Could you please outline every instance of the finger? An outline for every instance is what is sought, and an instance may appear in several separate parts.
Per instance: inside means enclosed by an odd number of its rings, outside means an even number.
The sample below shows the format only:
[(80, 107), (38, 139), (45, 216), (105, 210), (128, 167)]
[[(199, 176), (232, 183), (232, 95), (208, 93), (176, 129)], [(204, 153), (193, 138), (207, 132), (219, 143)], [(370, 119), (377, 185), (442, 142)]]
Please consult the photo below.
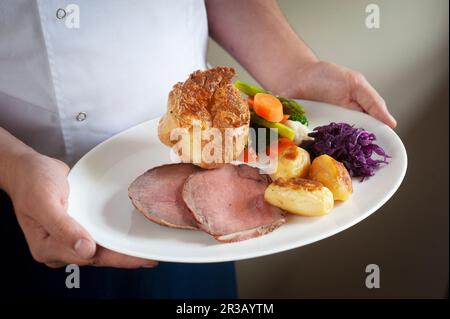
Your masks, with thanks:
[(358, 76), (353, 90), (353, 99), (360, 105), (362, 109), (375, 118), (383, 122), (394, 129), (397, 123), (393, 116), (389, 113), (385, 101), (363, 76)]
[(158, 265), (158, 261), (149, 260), (136, 257), (129, 256), (112, 251), (100, 246), (97, 247), (97, 252), (94, 259), (94, 266), (105, 267), (125, 268), (129, 269), (143, 267), (147, 267), (151, 268)]
[(358, 103), (352, 100), (352, 101), (345, 103), (342, 104), (342, 106), (346, 107), (346, 108), (362, 112), (363, 111), (364, 111)]
[(65, 208), (61, 204), (55, 203), (54, 204), (50, 203), (44, 212), (38, 215), (38, 220), (56, 242), (65, 247), (65, 249), (69, 250), (82, 260), (86, 260), (90, 259), (95, 255), (96, 245), (94, 241), (86, 230), (80, 225), (70, 216), (67, 213)]
[(129, 256), (114, 252), (97, 245), (95, 257), (88, 259), (80, 258), (74, 250), (67, 247), (64, 243), (51, 236), (42, 237), (42, 231), (33, 220), (29, 222), (23, 222), (22, 226), (28, 242), (34, 259), (39, 262), (44, 263), (51, 268), (59, 268), (69, 264), (76, 264), (82, 266), (89, 265), (93, 265), (101, 267), (129, 268), (150, 267), (158, 266), (158, 262), (150, 260)]
[(94, 258), (87, 259), (79, 257), (74, 250), (69, 248), (52, 237), (49, 237), (44, 240), (42, 240), (37, 244), (33, 245), (33, 249), (35, 250), (35, 256), (38, 257), (37, 261), (44, 263), (51, 268), (58, 268), (68, 264), (76, 264), (81, 266), (90, 265), (94, 263)]
[(29, 247), (32, 257), (38, 262), (43, 263), (52, 268), (58, 268), (68, 264), (88, 265), (93, 263), (93, 259), (82, 259), (78, 257), (74, 251), (56, 240), (35, 221), (30, 218), (25, 218), (19, 214), (18, 219), (19, 223), (23, 231)]
[(90, 265), (101, 267), (125, 268), (130, 269), (144, 267), (154, 267), (158, 265), (158, 262), (125, 255), (115, 252), (99, 246), (97, 248), (95, 257), (89, 260), (81, 259), (76, 256), (72, 251), (61, 245), (54, 240), (50, 238), (46, 241), (44, 248), (43, 246), (45, 263), (50, 267), (61, 267), (61, 265), (76, 264), (81, 266)]
[(66, 263), (58, 262), (48, 262), (50, 263), (46, 263), (45, 265), (50, 268), (54, 269), (61, 268), (67, 265)]

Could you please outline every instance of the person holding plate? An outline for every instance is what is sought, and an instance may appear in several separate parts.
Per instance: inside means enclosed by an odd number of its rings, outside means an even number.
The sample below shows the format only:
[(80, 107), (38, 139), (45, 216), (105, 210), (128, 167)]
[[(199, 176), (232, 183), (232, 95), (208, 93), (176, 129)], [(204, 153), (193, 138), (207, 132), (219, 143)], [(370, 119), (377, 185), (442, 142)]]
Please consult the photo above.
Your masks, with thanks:
[[(208, 35), (212, 37), (240, 62), (266, 89), (284, 96), (322, 101), (366, 112), (392, 127), (396, 125), (382, 98), (361, 74), (338, 65), (319, 60), (291, 28), (274, 0), (237, 0), (135, 1), (101, 0), (95, 1), (18, 0), (0, 2), (0, 189), (4, 191), (1, 196), (0, 233), (4, 248), (0, 269), (3, 275), (3, 288), (9, 297), (26, 297), (165, 298), (237, 297), (233, 263), (211, 264), (184, 264), (162, 263), (119, 254), (96, 244), (89, 233), (67, 214), (68, 183), (67, 176), (71, 166), (84, 154), (97, 144), (117, 133), (142, 122), (162, 115), (172, 83), (183, 80), (193, 69), (206, 69), (206, 51)], [(66, 264), (82, 265), (80, 289), (66, 289)]]

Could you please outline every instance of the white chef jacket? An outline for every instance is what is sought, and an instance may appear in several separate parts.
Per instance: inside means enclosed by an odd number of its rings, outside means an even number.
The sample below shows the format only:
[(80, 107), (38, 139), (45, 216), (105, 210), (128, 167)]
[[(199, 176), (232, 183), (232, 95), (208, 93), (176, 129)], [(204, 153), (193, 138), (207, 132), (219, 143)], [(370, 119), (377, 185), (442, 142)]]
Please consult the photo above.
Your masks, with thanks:
[(165, 111), (168, 92), (177, 81), (183, 81), (194, 69), (204, 69), (208, 34), (206, 13), (204, 2), (200, 0), (126, 0), (0, 0), (0, 126), (40, 152), (63, 160), (70, 165), (98, 143), (127, 128), (160, 115)]

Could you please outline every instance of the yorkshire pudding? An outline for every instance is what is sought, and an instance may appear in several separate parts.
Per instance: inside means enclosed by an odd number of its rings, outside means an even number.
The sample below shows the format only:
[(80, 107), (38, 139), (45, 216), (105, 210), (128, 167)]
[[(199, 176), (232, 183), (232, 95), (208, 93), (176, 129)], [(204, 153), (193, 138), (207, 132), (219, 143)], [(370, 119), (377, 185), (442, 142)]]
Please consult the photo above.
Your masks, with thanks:
[[(217, 67), (209, 70), (193, 72), (186, 81), (175, 84), (168, 98), (167, 113), (159, 120), (158, 135), (162, 143), (170, 147), (179, 143), (181, 139), (174, 137), (173, 130), (179, 128), (183, 129), (190, 135), (181, 145), (189, 146), (189, 152), (181, 155), (181, 148), (175, 151), (180, 156), (182, 161), (196, 164), (204, 168), (214, 168), (219, 167), (236, 159), (243, 150), (246, 144), (249, 130), (250, 115), (248, 107), (238, 91), (233, 85), (231, 81), (236, 73), (233, 68), (225, 67)], [(229, 141), (229, 132), (233, 132), (231, 147)], [(193, 143), (194, 139), (201, 136), (201, 142)], [(210, 135), (211, 131), (220, 134)]]

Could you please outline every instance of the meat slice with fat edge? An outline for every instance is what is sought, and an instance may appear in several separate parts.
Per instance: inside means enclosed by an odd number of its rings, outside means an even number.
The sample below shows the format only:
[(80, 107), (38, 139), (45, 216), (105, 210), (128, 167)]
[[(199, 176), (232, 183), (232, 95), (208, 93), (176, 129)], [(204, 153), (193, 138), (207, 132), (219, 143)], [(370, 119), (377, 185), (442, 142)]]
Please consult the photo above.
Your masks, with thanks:
[(193, 173), (202, 169), (192, 164), (182, 163), (180, 164), (170, 164), (152, 168), (134, 180), (129, 187), (128, 194), (135, 208), (142, 213), (145, 217), (154, 222), (162, 225), (176, 228), (191, 229), (197, 229), (196, 222), (182, 198), (182, 191), (185, 180)]
[(221, 168), (213, 170), (204, 170), (191, 174), (187, 179), (183, 188), (183, 199), (197, 221), (198, 227), (223, 242), (235, 242), (260, 236), (272, 231), (281, 225), (286, 221), (282, 210), (264, 201), (264, 192), (269, 183), (268, 176), (259, 174), (258, 169), (245, 165), (236, 166), (228, 164)]

